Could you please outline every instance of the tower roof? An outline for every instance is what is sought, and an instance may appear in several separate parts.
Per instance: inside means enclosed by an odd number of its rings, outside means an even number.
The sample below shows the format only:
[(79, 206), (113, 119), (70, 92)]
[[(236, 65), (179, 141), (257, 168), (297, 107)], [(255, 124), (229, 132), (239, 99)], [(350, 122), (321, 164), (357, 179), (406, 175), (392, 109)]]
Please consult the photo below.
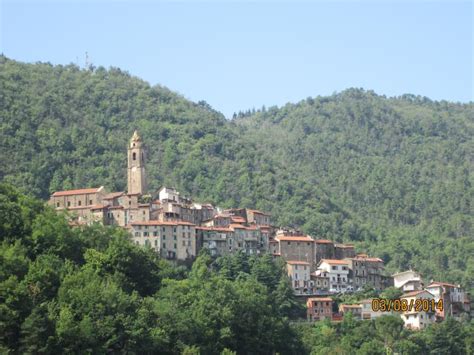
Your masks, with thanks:
[(135, 141), (136, 142), (141, 141), (141, 137), (139, 135), (137, 130), (135, 130), (133, 135), (131, 139), (131, 141)]

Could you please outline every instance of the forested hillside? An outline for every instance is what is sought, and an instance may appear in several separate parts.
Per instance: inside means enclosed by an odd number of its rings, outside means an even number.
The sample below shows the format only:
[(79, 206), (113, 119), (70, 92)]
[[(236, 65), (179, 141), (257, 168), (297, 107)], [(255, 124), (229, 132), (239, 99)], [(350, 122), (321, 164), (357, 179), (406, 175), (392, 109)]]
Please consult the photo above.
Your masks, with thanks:
[(276, 225), (300, 226), (307, 233), (340, 241), (354, 241), (357, 247), (382, 257), (391, 271), (413, 267), (427, 276), (463, 284), (471, 288), (474, 277), (473, 188), (474, 126), (474, 104), (459, 104), (406, 95), (398, 98), (387, 98), (368, 91), (352, 89), (327, 97), (309, 98), (298, 103), (240, 114), (230, 122), (204, 102), (193, 103), (163, 87), (153, 86), (118, 69), (91, 68), (81, 69), (73, 65), (55, 66), (43, 63), (27, 64), (0, 57), (0, 158), (2, 162), (0, 179), (45, 200), (53, 190), (103, 185), (112, 190), (125, 189), (126, 145), (134, 129), (139, 130), (148, 148), (147, 174), (152, 191), (163, 185), (171, 185), (201, 201), (209, 201), (224, 207), (236, 206), (260, 208), (272, 212)]

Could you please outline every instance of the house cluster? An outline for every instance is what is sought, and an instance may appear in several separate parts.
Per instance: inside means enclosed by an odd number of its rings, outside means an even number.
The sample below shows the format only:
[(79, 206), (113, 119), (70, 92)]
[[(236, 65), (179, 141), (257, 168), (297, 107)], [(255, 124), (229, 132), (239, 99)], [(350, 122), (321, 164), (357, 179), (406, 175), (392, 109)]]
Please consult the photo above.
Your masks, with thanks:
[(332, 293), (341, 293), (357, 291), (367, 286), (377, 290), (381, 290), (392, 285), (392, 277), (385, 275), (383, 259), (370, 257), (366, 254), (356, 254), (352, 244), (338, 244), (326, 239), (315, 239), (307, 235), (297, 235), (293, 232), (278, 230), (274, 239), (270, 241), (270, 250), (274, 255), (282, 257), (286, 261), (288, 274), (296, 295), (318, 295)]
[[(431, 281), (425, 286), (419, 273), (410, 270), (392, 275), (394, 286), (404, 292), (398, 300), (386, 301), (378, 299), (368, 299), (352, 304), (336, 304), (332, 297), (312, 297), (307, 299), (307, 317), (309, 321), (328, 319), (336, 321), (341, 320), (344, 313), (350, 313), (358, 320), (370, 320), (388, 314), (399, 315), (407, 328), (417, 330), (422, 329), (433, 323), (441, 321), (448, 317), (459, 319), (466, 317), (472, 317), (469, 296), (459, 285), (442, 282)], [(379, 307), (381, 302), (392, 305), (391, 309)], [(408, 307), (404, 309), (393, 307), (398, 301), (398, 305), (404, 304)]]
[(217, 256), (235, 253), (241, 251), (251, 254), (258, 254), (267, 251), (275, 230), (271, 225), (270, 214), (253, 209), (237, 208), (224, 210), (209, 204), (196, 203), (189, 198), (181, 195), (175, 188), (163, 187), (153, 196), (147, 194), (146, 165), (146, 152), (141, 138), (135, 130), (128, 147), (127, 191), (110, 192), (102, 187), (53, 192), (48, 203), (59, 211), (68, 210), (71, 224), (76, 225), (98, 223), (123, 227), (129, 231), (134, 243), (152, 248), (163, 257), (172, 260), (193, 260), (201, 248), (207, 248), (213, 256)]
[[(164, 258), (179, 261), (192, 261), (202, 248), (207, 248), (212, 256), (220, 256), (241, 252), (251, 255), (266, 253), (285, 260), (288, 274), (295, 294), (308, 298), (308, 319), (313, 320), (339, 316), (349, 310), (362, 319), (371, 319), (381, 314), (372, 310), (370, 302), (357, 305), (344, 305), (340, 312), (334, 312), (333, 294), (357, 291), (367, 286), (379, 290), (394, 285), (408, 292), (424, 291), (447, 300), (457, 299), (461, 301), (451, 301), (450, 314), (456, 314), (460, 303), (465, 304), (467, 297), (463, 292), (445, 289), (447, 284), (440, 284), (440, 290), (431, 285), (424, 290), (421, 279), (415, 275), (403, 273), (391, 276), (385, 274), (383, 260), (363, 254), (356, 254), (353, 244), (336, 243), (330, 240), (313, 238), (296, 230), (279, 229), (272, 226), (270, 214), (254, 209), (242, 208), (222, 209), (207, 203), (197, 203), (170, 187), (162, 187), (154, 196), (147, 194), (146, 165), (146, 151), (141, 138), (135, 130), (128, 146), (127, 191), (109, 192), (103, 187), (53, 192), (48, 203), (58, 211), (67, 210), (72, 225), (99, 223), (119, 226), (128, 230), (134, 243), (151, 248)], [(414, 316), (406, 314), (408, 320), (415, 325)]]

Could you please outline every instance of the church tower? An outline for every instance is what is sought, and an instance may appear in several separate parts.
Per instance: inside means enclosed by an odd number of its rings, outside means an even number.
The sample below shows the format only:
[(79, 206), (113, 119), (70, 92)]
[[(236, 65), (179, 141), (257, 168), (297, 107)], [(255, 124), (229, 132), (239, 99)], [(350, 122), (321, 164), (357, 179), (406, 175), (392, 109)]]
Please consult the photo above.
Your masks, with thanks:
[(128, 150), (128, 194), (139, 194), (141, 195), (145, 193), (147, 189), (145, 171), (145, 153), (143, 145), (140, 137), (137, 131), (135, 131), (130, 141), (130, 144)]

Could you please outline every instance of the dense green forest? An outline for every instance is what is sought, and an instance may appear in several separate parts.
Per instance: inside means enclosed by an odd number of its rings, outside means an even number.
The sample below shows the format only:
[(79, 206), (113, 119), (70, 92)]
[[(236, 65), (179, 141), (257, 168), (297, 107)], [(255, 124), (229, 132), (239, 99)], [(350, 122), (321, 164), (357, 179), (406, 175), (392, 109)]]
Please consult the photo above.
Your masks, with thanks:
[(451, 319), (419, 332), (404, 330), (401, 318), (385, 315), (374, 321), (356, 321), (349, 315), (340, 323), (320, 322), (313, 324), (297, 321), (304, 308), (295, 298), (282, 263), (269, 256), (255, 257), (239, 254), (213, 260), (204, 251), (189, 270), (182, 266), (173, 266), (152, 251), (130, 243), (128, 234), (121, 229), (97, 225), (71, 229), (63, 215), (58, 215), (41, 201), (19, 193), (11, 186), (0, 183), (0, 353), (39, 354), (84, 353), (177, 354), (384, 354), (396, 352), (402, 354), (472, 354), (474, 350), (474, 321), (461, 323)]
[(23, 192), (45, 199), (54, 190), (104, 185), (111, 190), (124, 190), (126, 178), (126, 145), (134, 129), (139, 130), (148, 148), (147, 172), (152, 193), (162, 185), (170, 185), (200, 201), (209, 201), (223, 207), (254, 207), (272, 212), (274, 225), (297, 226), (314, 236), (355, 243), (358, 251), (367, 251), (383, 258), (389, 271), (415, 268), (429, 278), (460, 283), (473, 290), (474, 270), (473, 203), (474, 105), (437, 101), (411, 95), (389, 98), (361, 89), (351, 89), (326, 97), (308, 98), (298, 103), (243, 112), (228, 120), (205, 102), (194, 103), (163, 87), (153, 86), (116, 68), (91, 67), (82, 69), (74, 65), (26, 64), (1, 56), (0, 61), (0, 179), (13, 185)]

